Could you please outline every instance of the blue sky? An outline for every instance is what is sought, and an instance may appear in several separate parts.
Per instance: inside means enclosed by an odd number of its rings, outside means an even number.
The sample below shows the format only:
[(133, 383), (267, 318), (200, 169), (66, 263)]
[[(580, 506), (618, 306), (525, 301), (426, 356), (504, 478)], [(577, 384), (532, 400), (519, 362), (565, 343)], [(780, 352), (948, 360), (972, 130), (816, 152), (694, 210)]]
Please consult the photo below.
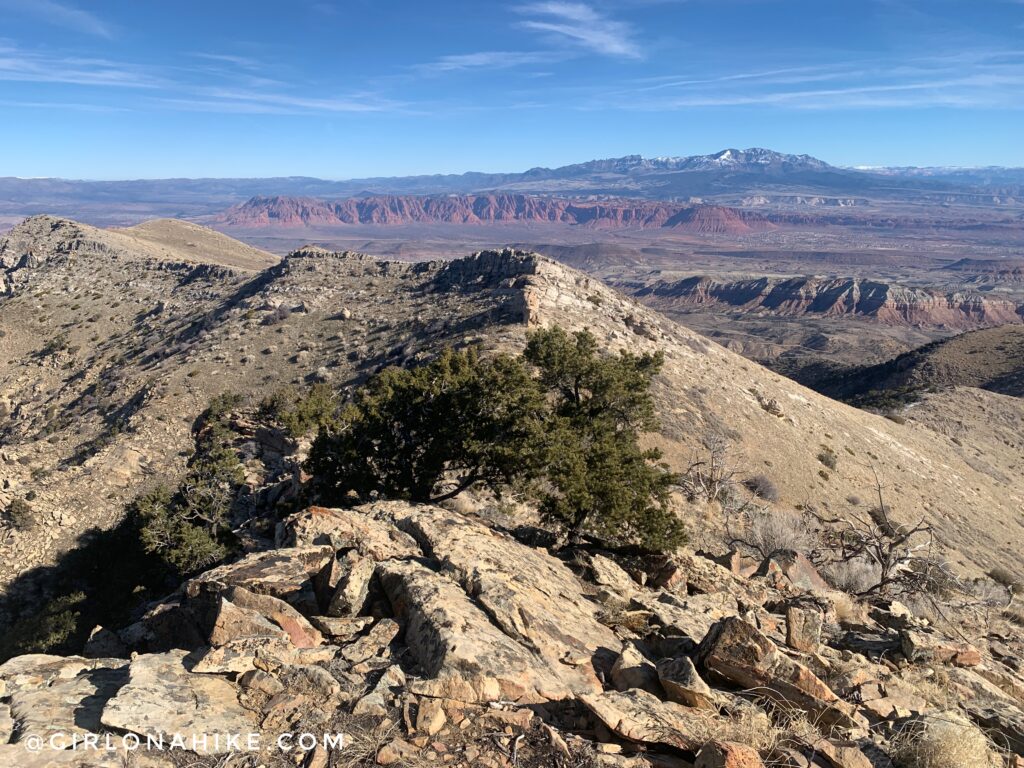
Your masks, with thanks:
[(158, 0), (0, 0), (0, 175), (111, 179), (180, 176), (308, 175), (331, 178), (479, 170), (514, 171), (628, 154), (685, 155), (753, 145), (808, 154), (842, 165), (1024, 165), (1024, 0), (527, 0), (504, 2), (377, 0), (293, 0), (289, 2)]

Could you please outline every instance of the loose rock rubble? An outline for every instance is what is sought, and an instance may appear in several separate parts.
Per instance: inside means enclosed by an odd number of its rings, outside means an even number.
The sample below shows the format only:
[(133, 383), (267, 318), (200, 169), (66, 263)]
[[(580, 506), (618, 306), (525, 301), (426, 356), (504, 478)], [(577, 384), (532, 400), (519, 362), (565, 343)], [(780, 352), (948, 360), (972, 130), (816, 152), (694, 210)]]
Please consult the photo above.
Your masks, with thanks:
[[(874, 605), (869, 625), (839, 627), (825, 591), (807, 591), (809, 563), (801, 566), (799, 576), (741, 576), (703, 556), (685, 552), (644, 566), (594, 552), (554, 553), (528, 545), (472, 516), (432, 506), (384, 502), (348, 509), (310, 508), (287, 518), (278, 529), (275, 549), (253, 552), (192, 579), (130, 626), (96, 633), (106, 647), (122, 647), (122, 658), (21, 656), (0, 665), (0, 753), (12, 766), (113, 765), (125, 755), (116, 751), (85, 763), (74, 750), (25, 751), (30, 737), (56, 734), (199, 738), (192, 765), (204, 765), (235, 749), (214, 739), (217, 734), (260, 734), (259, 765), (297, 765), (273, 743), (280, 733), (345, 734), (346, 746), (320, 743), (297, 754), (301, 765), (612, 766), (679, 768), (868, 768), (888, 765), (906, 739), (950, 732), (936, 725), (955, 715), (958, 730), (985, 742), (982, 727), (1020, 756), (1024, 742), (1024, 680), (1010, 664), (929, 628), (898, 603)], [(968, 693), (953, 716), (935, 699), (930, 676)], [(175, 754), (145, 752), (138, 765), (174, 765)], [(611, 597), (633, 617), (627, 625), (608, 620)]]

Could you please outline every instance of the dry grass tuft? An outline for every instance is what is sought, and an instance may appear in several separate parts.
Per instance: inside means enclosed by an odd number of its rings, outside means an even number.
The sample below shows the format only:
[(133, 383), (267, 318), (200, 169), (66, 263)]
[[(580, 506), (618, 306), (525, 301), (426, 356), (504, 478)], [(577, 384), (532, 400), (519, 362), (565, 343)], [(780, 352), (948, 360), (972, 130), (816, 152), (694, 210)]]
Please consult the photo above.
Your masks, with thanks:
[(837, 622), (841, 625), (865, 625), (868, 620), (868, 606), (845, 592), (829, 592), (827, 596), (832, 602)]
[(909, 723), (897, 734), (892, 743), (891, 754), (899, 768), (964, 768), (968, 766), (980, 768), (1000, 763), (988, 739), (982, 731), (956, 712), (945, 712), (937, 715), (927, 715)]

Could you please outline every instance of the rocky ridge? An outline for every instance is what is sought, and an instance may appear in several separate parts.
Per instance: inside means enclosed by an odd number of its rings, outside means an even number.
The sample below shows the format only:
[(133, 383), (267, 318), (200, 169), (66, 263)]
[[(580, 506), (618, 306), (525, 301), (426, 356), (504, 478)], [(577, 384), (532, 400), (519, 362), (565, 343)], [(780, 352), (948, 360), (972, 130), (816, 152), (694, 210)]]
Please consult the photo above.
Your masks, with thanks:
[[(1024, 750), (1024, 684), (1020, 641), (993, 627), (974, 644), (930, 626), (898, 602), (880, 601), (853, 611), (848, 597), (828, 590), (809, 564), (789, 556), (757, 563), (732, 555), (719, 562), (691, 551), (643, 561), (590, 550), (554, 554), (471, 512), (380, 501), (352, 509), (309, 508), (280, 522), (273, 541), (193, 579), (123, 629), (97, 628), (79, 656), (22, 655), (0, 665), (0, 756), (21, 767), (123, 765), (221, 765), (231, 755), (267, 766), (410, 765), (660, 768), (891, 768), (909, 734), (927, 746), (920, 728), (942, 726), (972, 744), (971, 768), (1005, 765), (980, 729), (992, 734), (1012, 766)], [(114, 749), (98, 752), (27, 745), (56, 736), (58, 748), (72, 735), (110, 739)], [(126, 753), (124, 735), (173, 744), (176, 734), (184, 747)], [(311, 734), (306, 746), (289, 754), (276, 746), (281, 734)], [(245, 750), (216, 737), (252, 733), (257, 737)]]
[[(957, 567), (975, 573), (999, 563), (1014, 567), (1024, 491), (1019, 453), (995, 453), (913, 421), (901, 424), (836, 403), (735, 355), (585, 275), (538, 256), (509, 250), (485, 252), (452, 262), (407, 264), (306, 247), (257, 274), (219, 267), (142, 259), (85, 246), (69, 257), (61, 251), (23, 245), (33, 228), (51, 221), (30, 220), (2, 245), (11, 292), (0, 300), (0, 320), (6, 334), (0, 358), (0, 405), (6, 413), (0, 462), (0, 504), (28, 495), (40, 524), (28, 531), (4, 531), (2, 576), (6, 582), (35, 565), (51, 563), (87, 530), (111, 528), (122, 516), (125, 503), (149, 483), (180, 474), (193, 443), (192, 424), (215, 394), (231, 390), (255, 402), (281, 384), (329, 381), (343, 393), (381, 365), (424, 361), (445, 345), (518, 351), (528, 328), (547, 323), (591, 330), (606, 350), (665, 350), (666, 367), (654, 386), (663, 434), (650, 436), (674, 468), (686, 469), (710, 434), (726, 438), (745, 473), (771, 475), (783, 504), (813, 503), (841, 514), (848, 497), (869, 493), (879, 469), (900, 520), (926, 518), (935, 525), (938, 544)], [(277, 484), (280, 439), (253, 440), (249, 485), (257, 494)], [(718, 524), (700, 507), (683, 510), (709, 532)], [(827, 472), (818, 459), (824, 445), (840, 457), (837, 468)], [(64, 221), (55, 230), (73, 233), (76, 225)]]
[(721, 281), (707, 276), (694, 276), (671, 282), (660, 281), (631, 288), (630, 292), (640, 301), (659, 310), (712, 309), (718, 308), (746, 312), (761, 311), (784, 316), (816, 315), (826, 317), (852, 316), (873, 319), (886, 324), (964, 329), (1024, 322), (1024, 304), (1009, 299), (964, 292), (943, 293), (933, 289), (915, 288), (877, 281), (854, 278), (801, 277), (763, 277), (732, 281)]

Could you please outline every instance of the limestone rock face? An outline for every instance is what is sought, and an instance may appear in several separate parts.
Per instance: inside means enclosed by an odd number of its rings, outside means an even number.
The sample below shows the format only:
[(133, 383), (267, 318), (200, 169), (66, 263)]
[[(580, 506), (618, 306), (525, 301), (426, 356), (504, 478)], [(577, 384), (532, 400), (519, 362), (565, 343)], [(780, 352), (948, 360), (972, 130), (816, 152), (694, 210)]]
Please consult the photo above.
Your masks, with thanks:
[(557, 676), (557, 670), (548, 669), (540, 659), (492, 624), (460, 587), (448, 578), (414, 562), (387, 561), (378, 566), (377, 573), (392, 605), (405, 623), (405, 640), (427, 678), (413, 684), (412, 691), (425, 695), (467, 701), (490, 701), (503, 699), (529, 703), (559, 700), (573, 695), (569, 685)]
[(16, 657), (0, 667), (0, 679), (5, 681), (10, 703), (10, 715), (18, 725), (17, 729), (20, 741), (34, 735), (47, 740), (53, 734), (81, 735), (100, 732), (100, 715), (107, 700), (116, 693), (127, 678), (128, 661), (121, 659), (86, 659), (79, 657), (61, 657), (38, 655)]
[(611, 664), (623, 646), (613, 631), (597, 620), (598, 606), (581, 595), (580, 580), (560, 561), (543, 551), (523, 546), (509, 537), (459, 515), (436, 508), (428, 508), (398, 521), (399, 526), (410, 533), (425, 550), (442, 563), (442, 570), (451, 575), (505, 634), (513, 638), (539, 657), (577, 692), (601, 690), (601, 686), (595, 675), (595, 665)]
[(191, 742), (192, 737), (196, 736), (199, 754), (223, 754), (231, 751), (230, 745), (225, 743), (222, 734), (247, 734), (254, 731), (256, 725), (251, 715), (239, 704), (235, 687), (221, 677), (189, 674), (184, 665), (185, 651), (173, 651), (168, 653), (140, 655), (131, 662), (128, 681), (106, 705), (101, 718), (102, 725), (143, 736), (163, 734), (167, 739), (179, 733)]

